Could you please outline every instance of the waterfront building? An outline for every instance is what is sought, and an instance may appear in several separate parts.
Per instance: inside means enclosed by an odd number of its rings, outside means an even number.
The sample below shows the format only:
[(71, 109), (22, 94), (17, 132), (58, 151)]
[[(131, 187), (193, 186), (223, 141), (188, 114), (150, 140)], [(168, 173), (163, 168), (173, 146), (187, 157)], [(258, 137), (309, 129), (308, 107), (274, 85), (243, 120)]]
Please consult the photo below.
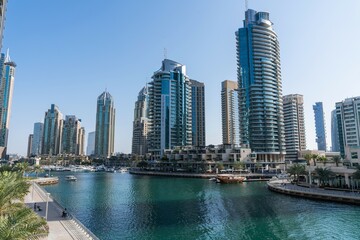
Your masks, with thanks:
[(190, 146), (192, 143), (192, 131), (191, 92), (190, 80), (186, 73), (186, 66), (168, 59), (163, 59), (161, 68), (152, 75), (153, 81), (149, 83), (149, 152), (157, 156), (162, 156), (164, 149), (171, 149), (177, 146)]
[(206, 146), (205, 135), (205, 87), (204, 83), (196, 81), (197, 80), (190, 80), (191, 90), (191, 94), (192, 98), (191, 102), (192, 106), (192, 145), (195, 146)]
[[(352, 98), (348, 98), (341, 102), (336, 102), (336, 111), (338, 126), (339, 143), (341, 156), (349, 160), (358, 158), (356, 149), (360, 147), (360, 118), (359, 114), (360, 110), (360, 97), (356, 97)], [(353, 152), (352, 149), (355, 149)]]
[(149, 113), (149, 100), (148, 89), (146, 85), (139, 93), (137, 100), (135, 103), (134, 116), (133, 126), (132, 149), (132, 154), (137, 155), (141, 155), (143, 156), (147, 154), (148, 150), (148, 127), (149, 121), (148, 117)]
[(89, 155), (94, 155), (95, 147), (95, 131), (88, 133), (87, 146), (86, 155), (91, 156)]
[(2, 70), (0, 88), (0, 146), (4, 147), (6, 152), (8, 139), (9, 129), (12, 101), (15, 73), (16, 64), (11, 60), (9, 54), (9, 50), (6, 55), (5, 60), (3, 54), (1, 54), (0, 62), (0, 66), (2, 66)]
[(31, 152), (31, 155), (36, 156), (37, 156), (41, 155), (42, 151), (42, 144), (43, 132), (44, 124), (40, 122), (36, 122), (38, 123), (34, 123), (33, 136), (33, 140)]
[(62, 137), (62, 154), (64, 154), (83, 155), (84, 138), (85, 131), (83, 127), (81, 127), (81, 120), (76, 117), (77, 116), (71, 115), (67, 115), (64, 122), (63, 126)]
[(297, 160), (299, 151), (305, 150), (306, 148), (305, 128), (303, 100), (303, 96), (299, 94), (291, 94), (289, 95), (283, 96), (283, 104), (284, 120), (285, 136), (286, 156), (286, 160), (291, 160), (289, 161)]
[(114, 101), (112, 97), (109, 92), (105, 91), (97, 98), (97, 110), (96, 119), (95, 142), (95, 149), (94, 154), (99, 157), (107, 158), (113, 155), (114, 151), (114, 145), (115, 123), (115, 114)]
[(283, 116), (282, 88), (280, 55), (280, 49), (277, 35), (273, 28), (273, 24), (270, 20), (268, 12), (257, 12), (249, 8), (245, 13), (245, 19), (243, 22), (243, 27), (238, 29), (236, 33), (237, 48), (239, 109), (240, 135), (241, 145), (250, 147), (256, 156), (259, 162), (270, 162), (283, 163), (286, 154), (285, 147), (284, 121)]
[(33, 134), (29, 134), (28, 141), (27, 156), (27, 157), (31, 157), (31, 154), (33, 142)]
[(2, 47), (3, 34), (4, 30), (5, 18), (6, 20), (5, 16), (7, 5), (7, 0), (0, 0), (0, 51)]
[(240, 141), (239, 117), (238, 90), (238, 83), (234, 81), (226, 80), (221, 83), (222, 87), (221, 94), (221, 98), (222, 120), (222, 132), (223, 144), (228, 144), (239, 145)]
[(55, 104), (51, 104), (51, 106), (45, 114), (44, 123), (43, 135), (42, 142), (42, 146), (41, 148), (42, 154), (49, 155), (57, 155), (60, 153), (61, 147), (61, 142), (63, 125), (63, 121), (62, 114), (59, 110), (57, 106)]
[(336, 152), (340, 152), (339, 140), (338, 123), (337, 118), (336, 109), (331, 112), (331, 140), (332, 144), (331, 151)]
[(323, 103), (321, 102), (316, 102), (313, 106), (315, 120), (316, 136), (316, 140), (318, 148), (318, 150), (322, 150), (325, 151), (327, 150), (326, 137), (325, 118), (323, 108)]

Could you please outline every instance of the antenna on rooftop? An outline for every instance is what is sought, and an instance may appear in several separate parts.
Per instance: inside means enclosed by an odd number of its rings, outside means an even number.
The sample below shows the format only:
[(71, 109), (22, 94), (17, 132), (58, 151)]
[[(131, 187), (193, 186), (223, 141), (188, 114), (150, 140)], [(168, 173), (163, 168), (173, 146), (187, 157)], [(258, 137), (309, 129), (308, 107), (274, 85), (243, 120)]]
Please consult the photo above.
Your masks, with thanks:
[(245, 8), (247, 12), (248, 9), (248, 0), (245, 0)]
[(167, 59), (167, 50), (168, 49), (164, 48), (164, 59)]

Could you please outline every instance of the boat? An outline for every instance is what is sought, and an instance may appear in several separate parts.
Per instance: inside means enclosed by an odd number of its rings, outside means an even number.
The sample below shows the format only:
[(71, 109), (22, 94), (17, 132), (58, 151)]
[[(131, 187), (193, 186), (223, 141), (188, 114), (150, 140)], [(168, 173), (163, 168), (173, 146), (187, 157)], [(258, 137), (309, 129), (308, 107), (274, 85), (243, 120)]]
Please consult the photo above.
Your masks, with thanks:
[(209, 178), (209, 181), (216, 181), (218, 179), (214, 177), (213, 178)]
[(77, 178), (76, 177), (72, 175), (69, 175), (64, 178), (68, 181), (77, 181)]
[(125, 173), (129, 171), (125, 168), (120, 168), (119, 172), (121, 173)]
[(245, 180), (247, 179), (245, 177), (232, 174), (222, 174), (224, 175), (219, 175), (216, 177), (217, 181), (217, 182), (222, 183), (241, 183)]

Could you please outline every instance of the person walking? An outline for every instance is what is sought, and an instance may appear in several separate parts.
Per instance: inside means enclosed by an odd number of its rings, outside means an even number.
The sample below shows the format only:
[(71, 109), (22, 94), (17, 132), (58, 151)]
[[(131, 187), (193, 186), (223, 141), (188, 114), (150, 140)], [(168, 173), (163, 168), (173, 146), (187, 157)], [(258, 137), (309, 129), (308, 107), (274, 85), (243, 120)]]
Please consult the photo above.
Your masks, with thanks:
[(37, 203), (35, 201), (34, 206), (34, 211), (38, 210), (37, 209)]

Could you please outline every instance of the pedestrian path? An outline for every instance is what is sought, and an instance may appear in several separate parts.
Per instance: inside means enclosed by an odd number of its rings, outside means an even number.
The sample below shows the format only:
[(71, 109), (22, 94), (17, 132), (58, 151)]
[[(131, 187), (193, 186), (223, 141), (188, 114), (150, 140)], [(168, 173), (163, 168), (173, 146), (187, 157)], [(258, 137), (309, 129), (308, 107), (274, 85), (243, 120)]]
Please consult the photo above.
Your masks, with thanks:
[[(53, 240), (87, 240), (91, 239), (98, 240), (98, 238), (94, 235), (87, 229), (76, 219), (70, 215), (66, 218), (62, 217), (63, 208), (47, 193), (40, 187), (36, 183), (32, 183), (29, 190), (30, 192), (26, 195), (24, 200), (25, 204), (31, 208), (34, 208), (34, 203), (40, 207), (41, 211), (36, 210), (36, 213), (40, 216), (46, 218), (47, 216), (47, 221), (49, 228), (49, 233), (48, 237), (44, 239)], [(48, 211), (45, 209), (48, 201)]]

